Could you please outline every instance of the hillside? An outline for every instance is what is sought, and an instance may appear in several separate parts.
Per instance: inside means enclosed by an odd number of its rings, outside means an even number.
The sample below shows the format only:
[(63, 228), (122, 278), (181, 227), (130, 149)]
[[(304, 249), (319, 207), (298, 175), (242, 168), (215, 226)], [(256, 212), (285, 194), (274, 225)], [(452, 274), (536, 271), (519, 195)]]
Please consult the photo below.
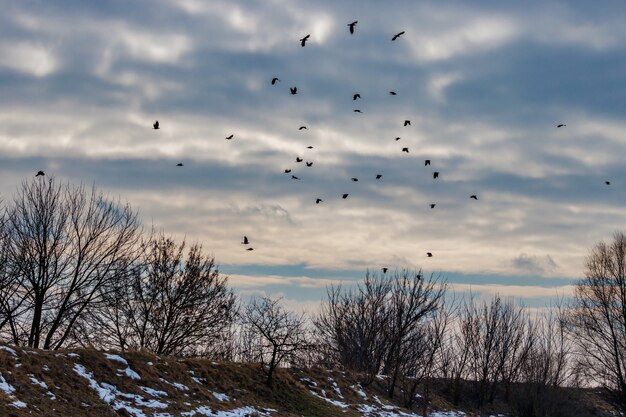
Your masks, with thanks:
[[(221, 363), (197, 359), (180, 360), (136, 352), (121, 355), (88, 350), (53, 352), (0, 346), (0, 416), (133, 416), (137, 417), (210, 416), (228, 417), (249, 416), (389, 416), (418, 416), (384, 399), (382, 384), (373, 384), (365, 389), (343, 372), (315, 369), (279, 369), (273, 390), (266, 387), (257, 364)], [(456, 417), (468, 415), (460, 411), (446, 411), (452, 408), (442, 399), (435, 396), (434, 404), (441, 407), (441, 411), (429, 413), (434, 417)], [(608, 412), (594, 415), (613, 415)]]

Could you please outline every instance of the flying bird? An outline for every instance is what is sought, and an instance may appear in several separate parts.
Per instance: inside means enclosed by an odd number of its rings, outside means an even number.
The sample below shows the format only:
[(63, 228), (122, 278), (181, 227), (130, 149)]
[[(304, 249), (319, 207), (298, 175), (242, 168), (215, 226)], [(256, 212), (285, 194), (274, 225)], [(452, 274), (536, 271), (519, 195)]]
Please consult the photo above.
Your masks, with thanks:
[(307, 149), (313, 149), (313, 146), (307, 146)]
[(422, 276), (419, 272), (417, 275), (416, 273), (416, 279), (419, 280), (423, 277)]
[(251, 246), (250, 248), (245, 249), (248, 251), (253, 251), (254, 250)]
[(476, 195), (472, 195), (471, 194), (470, 199), (478, 200), (478, 197)]
[(35, 177), (44, 176), (45, 176), (45, 175), (44, 171), (39, 170), (35, 176)]
[(280, 80), (279, 78), (274, 77), (271, 82), (272, 85), (275, 85), (277, 81), (278, 83)]
[(607, 185), (611, 185), (610, 181), (605, 181), (606, 186)]
[(226, 137), (225, 139), (229, 140), (233, 139), (234, 135), (235, 134), (231, 134), (231, 135)]
[(427, 257), (431, 257), (434, 255), (430, 252), (425, 253), (427, 254)]
[(286, 169), (285, 168), (284, 173), (289, 173), (293, 170), (289, 169)]
[(405, 33), (405, 31), (402, 31), (393, 36), (392, 41), (394, 41), (399, 38), (399, 37)]
[(424, 163), (424, 166), (427, 166), (431, 165), (431, 161), (430, 159), (426, 159)]
[(307, 34), (306, 36), (301, 39), (300, 38), (301, 46), (304, 47), (306, 43), (310, 36), (310, 34)]
[(384, 176), (381, 174), (377, 174), (376, 177), (376, 179), (380, 179)]
[(389, 94), (394, 96), (398, 94), (394, 91), (390, 91)]
[(358, 109), (355, 109), (354, 112), (358, 113), (362, 113), (362, 111)]
[(322, 202), (324, 201), (320, 198), (317, 198), (316, 200), (316, 204), (320, 204), (318, 203)]
[(158, 120), (154, 122), (153, 125), (153, 129), (156, 130), (160, 128), (159, 126), (159, 122)]
[(404, 147), (403, 149), (402, 147), (402, 152), (410, 153), (409, 152), (409, 148), (408, 147)]
[(353, 34), (354, 32), (355, 27), (358, 22), (359, 21), (355, 21), (353, 22), (348, 24), (350, 34)]
[(297, 93), (297, 87), (290, 87), (290, 91), (292, 95), (296, 95)]
[(411, 124), (410, 120), (405, 120), (404, 123), (405, 128), (406, 126), (410, 126)]
[(383, 267), (384, 268), (381, 268), (384, 275), (388, 270), (388, 269), (387, 267)]
[(298, 130), (304, 130), (308, 128), (305, 126), (300, 126)]
[(298, 157), (296, 157), (296, 162), (298, 163), (303, 161), (303, 159)]
[(350, 195), (347, 193), (346, 193), (342, 195), (342, 198), (345, 199)]
[(291, 178), (295, 180), (300, 180), (300, 178), (294, 175), (292, 175)]
[(306, 162), (306, 166), (309, 167), (311, 167), (313, 164), (313, 162)]
[(432, 210), (436, 205), (436, 203), (430, 203), (429, 205)]
[(183, 163), (179, 163), (175, 166), (180, 167), (184, 166)]
[(433, 179), (437, 179), (439, 176), (439, 172), (433, 172)]
[(353, 96), (353, 101), (358, 99), (362, 97), (361, 96), (359, 93), (355, 93)]
[(557, 125), (557, 128), (565, 127), (567, 125), (565, 124), (561, 124)]
[(359, 179), (354, 177), (350, 179), (354, 182), (357, 182), (358, 180)]
[(240, 243), (242, 244), (247, 245), (249, 244), (249, 240), (246, 235), (245, 237), (244, 235), (243, 240), (244, 241)]
[(399, 137), (396, 137), (395, 140), (398, 141), (402, 138)]

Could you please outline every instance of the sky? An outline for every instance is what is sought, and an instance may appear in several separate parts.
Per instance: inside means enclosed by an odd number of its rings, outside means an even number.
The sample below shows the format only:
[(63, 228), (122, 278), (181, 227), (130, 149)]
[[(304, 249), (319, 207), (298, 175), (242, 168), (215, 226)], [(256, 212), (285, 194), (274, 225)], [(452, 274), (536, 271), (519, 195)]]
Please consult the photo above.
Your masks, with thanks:
[[(419, 269), (445, 277), (454, 293), (513, 296), (532, 308), (548, 305), (557, 294), (568, 296), (584, 272), (585, 257), (596, 243), (624, 229), (626, 194), (626, 10), (621, 1), (539, 1), (515, 2), (471, 1), (274, 0), (22, 1), (0, 0), (0, 198), (8, 203), (20, 183), (41, 169), (61, 180), (95, 186), (114, 199), (130, 202), (148, 230), (153, 226), (179, 239), (202, 243), (240, 294), (281, 295), (292, 308), (314, 310), (330, 284), (350, 284), (383, 267)], [(248, 235), (254, 252), (240, 243)], [(353, 35), (346, 24), (358, 21)], [(303, 48), (299, 40), (309, 33), (309, 40)], [(162, 129), (151, 129), (157, 119)]]

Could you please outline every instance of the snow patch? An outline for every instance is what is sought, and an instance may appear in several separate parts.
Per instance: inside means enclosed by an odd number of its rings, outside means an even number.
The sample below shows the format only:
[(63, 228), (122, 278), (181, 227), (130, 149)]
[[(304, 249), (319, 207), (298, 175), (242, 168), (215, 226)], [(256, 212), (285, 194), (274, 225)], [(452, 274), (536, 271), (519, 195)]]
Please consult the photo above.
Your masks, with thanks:
[(167, 392), (150, 388), (148, 387), (140, 386), (139, 388), (148, 394), (154, 397), (166, 397), (168, 396)]
[(16, 351), (13, 349), (7, 346), (0, 346), (0, 350), (3, 350), (9, 352), (12, 356), (16, 357), (18, 356)]
[(4, 392), (5, 394), (9, 395), (14, 392), (15, 392), (15, 388), (7, 382), (4, 378), (0, 372), (0, 391)]
[(37, 385), (47, 390), (48, 388), (47, 384), (44, 382), (39, 380), (31, 374), (29, 374), (29, 377), (33, 385)]
[(170, 382), (162, 378), (159, 378), (161, 381), (175, 387), (176, 388), (182, 391), (188, 391), (189, 389), (188, 387), (182, 384), (174, 382)]
[(12, 403), (8, 405), (11, 406), (18, 408), (26, 408), (27, 406), (27, 404), (21, 401), (15, 401)]
[(193, 410), (186, 412), (181, 413), (181, 416), (193, 416), (197, 415), (215, 417), (246, 417), (250, 415), (257, 415), (260, 417), (267, 417), (271, 416), (270, 412), (275, 410), (269, 409), (264, 409), (263, 411), (255, 409), (254, 407), (248, 406), (227, 411), (219, 411), (213, 412), (210, 408), (205, 406), (201, 406)]
[(223, 393), (213, 392), (212, 391), (213, 396), (220, 401), (230, 401), (230, 397)]
[(104, 353), (104, 355), (108, 360), (115, 361), (121, 363), (126, 366), (128, 366), (128, 364), (127, 360), (120, 356), (116, 354), (114, 354)]
[(367, 400), (368, 398), (366, 394), (360, 384), (358, 384), (350, 386), (350, 388), (353, 388), (357, 394), (359, 394), (363, 399)]

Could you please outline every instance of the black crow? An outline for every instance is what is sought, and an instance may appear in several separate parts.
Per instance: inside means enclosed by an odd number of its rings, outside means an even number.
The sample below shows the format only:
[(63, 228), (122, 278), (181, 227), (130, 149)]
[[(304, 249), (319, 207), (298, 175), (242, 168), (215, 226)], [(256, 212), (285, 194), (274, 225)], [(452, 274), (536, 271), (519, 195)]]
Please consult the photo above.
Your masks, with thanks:
[(350, 22), (347, 26), (349, 27), (350, 34), (352, 34), (354, 33), (354, 29), (356, 25), (358, 22), (359, 21), (355, 21), (351, 23)]
[(229, 140), (233, 139), (234, 135), (235, 134), (231, 134), (231, 135), (226, 137), (225, 139)]
[(306, 43), (310, 36), (310, 34), (307, 34), (306, 36), (301, 39), (300, 38), (301, 46), (304, 47)]
[(362, 97), (361, 96), (359, 93), (355, 93), (353, 96), (353, 100), (355, 100)]
[(39, 170), (35, 176), (35, 177), (44, 176), (45, 176), (45, 173), (43, 171)]
[(246, 245), (249, 244), (249, 240), (246, 235), (245, 237), (244, 235), (243, 240), (244, 241), (240, 243)]
[(297, 87), (290, 87), (290, 91), (292, 95), (296, 95), (297, 93)]
[(271, 82), (272, 86), (273, 85), (277, 84), (275, 83), (280, 81), (278, 78), (274, 77)]
[(399, 37), (405, 33), (405, 31), (401, 31), (403, 32), (400, 32), (393, 36), (392, 41), (394, 41), (399, 38)]
[(405, 120), (404, 122), (404, 126), (410, 126), (411, 124), (410, 120)]
[(437, 179), (439, 176), (439, 172), (433, 172), (433, 179)]

